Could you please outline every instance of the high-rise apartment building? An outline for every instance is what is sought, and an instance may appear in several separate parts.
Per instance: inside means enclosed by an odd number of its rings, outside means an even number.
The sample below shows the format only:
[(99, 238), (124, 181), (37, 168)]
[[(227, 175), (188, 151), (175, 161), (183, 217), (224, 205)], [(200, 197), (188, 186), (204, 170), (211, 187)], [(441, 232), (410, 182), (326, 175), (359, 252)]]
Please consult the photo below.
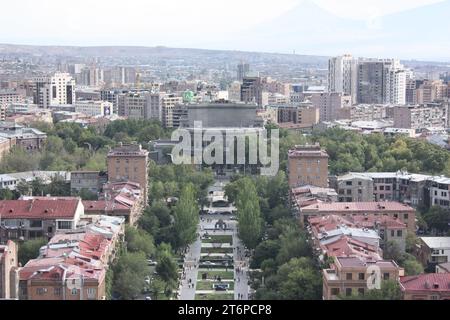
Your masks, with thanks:
[(398, 60), (390, 59), (361, 59), (358, 61), (357, 86), (357, 102), (361, 104), (406, 104), (406, 71)]
[(351, 103), (356, 103), (357, 91), (357, 59), (353, 58), (352, 56), (347, 54), (347, 55), (340, 56), (329, 59), (328, 76), (328, 92), (337, 92), (347, 96), (351, 96), (352, 100)]
[(250, 70), (250, 67), (248, 63), (247, 63), (242, 62), (237, 65), (237, 79), (238, 81), (242, 81), (248, 74)]
[(107, 169), (109, 182), (125, 182), (130, 181), (139, 183), (145, 199), (147, 199), (148, 191), (148, 151), (142, 148), (142, 146), (138, 144), (121, 144), (109, 152), (107, 156)]
[[(258, 107), (264, 107), (264, 98), (263, 85), (261, 77), (244, 77), (243, 82), (241, 86), (241, 101), (248, 103), (257, 103)], [(268, 101), (268, 94), (267, 99)]]
[(42, 108), (47, 108), (53, 105), (69, 104), (73, 104), (75, 101), (75, 80), (67, 73), (62, 73), (57, 72), (53, 76), (49, 77), (40, 77), (34, 79), (34, 83), (33, 102), (37, 105)]

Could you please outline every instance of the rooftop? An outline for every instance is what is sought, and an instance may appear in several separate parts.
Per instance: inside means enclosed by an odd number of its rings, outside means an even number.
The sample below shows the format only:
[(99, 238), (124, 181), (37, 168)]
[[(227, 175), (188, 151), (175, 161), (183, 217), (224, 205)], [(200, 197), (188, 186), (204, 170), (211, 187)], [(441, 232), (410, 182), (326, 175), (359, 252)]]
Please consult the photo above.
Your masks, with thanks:
[(309, 212), (307, 211), (313, 212), (313, 211), (325, 213), (327, 212), (331, 213), (336, 212), (359, 212), (363, 213), (370, 212), (397, 211), (403, 211), (410, 212), (415, 210), (408, 205), (398, 202), (386, 201), (384, 202), (341, 202), (323, 203), (319, 203), (304, 207), (301, 211)]
[(408, 276), (400, 277), (400, 284), (403, 291), (417, 291), (446, 292), (450, 292), (450, 273), (431, 273), (429, 274), (423, 274), (415, 276)]
[(37, 198), (30, 200), (4, 200), (0, 201), (0, 216), (4, 219), (28, 219), (32, 218), (45, 219), (74, 219), (78, 205), (80, 201), (78, 198), (57, 199), (55, 200), (43, 197), (41, 198)]
[(420, 237), (420, 238), (429, 248), (438, 249), (450, 249), (450, 237)]

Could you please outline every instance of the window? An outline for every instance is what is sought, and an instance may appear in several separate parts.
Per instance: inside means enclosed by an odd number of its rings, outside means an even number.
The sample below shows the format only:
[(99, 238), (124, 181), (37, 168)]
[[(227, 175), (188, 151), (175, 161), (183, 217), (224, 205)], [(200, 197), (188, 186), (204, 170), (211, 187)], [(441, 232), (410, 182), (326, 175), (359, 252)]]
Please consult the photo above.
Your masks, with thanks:
[(78, 289), (74, 288), (71, 290), (71, 294), (73, 295), (77, 295), (78, 293)]
[(44, 294), (46, 291), (46, 289), (44, 288), (37, 288), (36, 290), (36, 294), (39, 295), (44, 295)]
[(359, 273), (359, 277), (358, 275), (359, 280), (364, 280), (365, 278), (365, 274), (363, 273)]
[(352, 273), (347, 273), (346, 276), (346, 280), (352, 280)]
[(352, 184), (352, 181), (346, 181), (346, 185), (349, 186), (353, 185)]
[(390, 189), (390, 186), (386, 186), (385, 190), (388, 191), (390, 191), (391, 187)]
[(404, 214), (404, 220), (408, 220), (409, 217), (408, 214)]
[(379, 189), (380, 191), (384, 190), (384, 186), (380, 186)]
[(352, 294), (352, 289), (350, 288), (346, 288), (346, 296), (351, 296)]
[(88, 288), (87, 290), (87, 294), (89, 299), (94, 299), (96, 295), (96, 290), (97, 292), (96, 288)]
[(42, 220), (30, 220), (30, 228), (42, 228)]
[(337, 294), (338, 296), (340, 292), (339, 288), (331, 288), (331, 295), (337, 296)]
[(383, 276), (383, 280), (389, 280), (389, 273), (384, 273)]
[(54, 288), (54, 295), (57, 296), (61, 295), (61, 288), (57, 287), (59, 288)]
[(397, 230), (397, 237), (402, 237), (402, 230)]
[(395, 235), (395, 231), (393, 230), (391, 230), (391, 237), (394, 237)]
[(72, 221), (58, 221), (57, 223), (58, 229), (72, 229)]

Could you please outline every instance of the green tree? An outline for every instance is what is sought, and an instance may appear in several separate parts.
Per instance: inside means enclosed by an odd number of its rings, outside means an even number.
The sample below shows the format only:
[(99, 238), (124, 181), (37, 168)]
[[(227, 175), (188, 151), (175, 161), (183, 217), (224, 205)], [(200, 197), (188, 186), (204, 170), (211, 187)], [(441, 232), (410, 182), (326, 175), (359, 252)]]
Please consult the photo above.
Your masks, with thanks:
[(7, 189), (0, 189), (0, 200), (12, 200), (16, 197), (14, 197), (14, 193), (9, 189), (5, 188)]
[(197, 235), (197, 226), (199, 222), (199, 212), (195, 197), (193, 185), (189, 182), (183, 189), (179, 200), (174, 210), (174, 230), (176, 233), (178, 240), (177, 244), (178, 248), (183, 248), (192, 243), (196, 239)]
[(141, 229), (136, 229), (128, 225), (126, 225), (125, 239), (127, 243), (127, 249), (131, 252), (142, 252), (148, 257), (155, 255), (155, 249), (153, 237)]
[(21, 194), (19, 195), (30, 195), (31, 189), (31, 187), (29, 183), (24, 180), (20, 180), (17, 184), (16, 186), (16, 190)]
[(42, 246), (46, 245), (48, 241), (44, 238), (38, 238), (36, 239), (28, 240), (23, 242), (19, 244), (18, 255), (18, 259), (20, 264), (23, 266), (30, 260), (32, 259), (36, 259), (39, 255), (39, 251)]
[(313, 262), (308, 258), (302, 257), (304, 258), (294, 258), (279, 268), (278, 273), (278, 278), (280, 290), (280, 299), (291, 300), (317, 300), (321, 298), (322, 294), (322, 283), (320, 274), (313, 266)]
[(450, 216), (450, 211), (444, 209), (439, 206), (432, 206), (428, 211), (423, 217), (429, 229), (433, 231), (442, 232), (446, 232), (449, 230)]
[(142, 252), (129, 252), (120, 257), (114, 269), (114, 276), (115, 278), (113, 288), (114, 292), (118, 293), (122, 300), (133, 300), (141, 293), (145, 285), (145, 277), (147, 276), (148, 270), (145, 254)]
[(254, 249), (259, 243), (263, 234), (263, 221), (261, 215), (258, 197), (255, 186), (251, 179), (246, 177), (241, 180), (241, 186), (240, 191), (237, 197), (236, 205), (238, 212), (238, 219), (239, 237), (247, 248)]

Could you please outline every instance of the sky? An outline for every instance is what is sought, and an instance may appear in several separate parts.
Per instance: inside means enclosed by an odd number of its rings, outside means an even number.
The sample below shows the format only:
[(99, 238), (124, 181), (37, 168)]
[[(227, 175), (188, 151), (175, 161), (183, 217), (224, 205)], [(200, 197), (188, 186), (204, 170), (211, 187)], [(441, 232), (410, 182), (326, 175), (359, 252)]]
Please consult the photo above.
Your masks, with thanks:
[(273, 52), (326, 55), (349, 53), (360, 55), (443, 60), (450, 61), (450, 12), (438, 22), (440, 32), (418, 33), (423, 37), (411, 36), (423, 26), (424, 19), (429, 19), (428, 25), (433, 28), (433, 14), (443, 14), (442, 6), (448, 7), (449, 0), (217, 0), (81, 0), (71, 2), (56, 0), (24, 0), (20, 1), (3, 1), (0, 5), (0, 43), (44, 45), (77, 45), (81, 46), (114, 45), (160, 46)]

